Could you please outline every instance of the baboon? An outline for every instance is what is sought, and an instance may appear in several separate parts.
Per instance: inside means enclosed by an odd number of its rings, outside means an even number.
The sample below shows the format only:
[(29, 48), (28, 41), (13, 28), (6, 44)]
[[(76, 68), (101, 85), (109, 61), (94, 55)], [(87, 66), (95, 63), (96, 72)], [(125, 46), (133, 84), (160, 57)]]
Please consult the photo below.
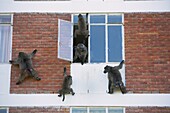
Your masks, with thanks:
[(63, 82), (62, 89), (59, 90), (59, 94), (58, 97), (61, 97), (63, 94), (63, 98), (62, 101), (66, 100), (65, 99), (65, 94), (70, 94), (70, 92), (73, 96), (75, 93), (73, 91), (72, 87), (71, 89), (72, 81), (72, 76), (71, 75), (67, 75), (66, 72), (66, 67), (64, 67), (64, 78)]
[(20, 75), (18, 81), (17, 80), (16, 85), (18, 85), (22, 83), (25, 78), (29, 76), (32, 77), (38, 81), (42, 79), (39, 77), (38, 76), (37, 72), (34, 70), (32, 62), (32, 59), (35, 55), (37, 51), (38, 50), (34, 50), (32, 53), (28, 54), (27, 54), (23, 52), (19, 52), (18, 56), (19, 57), (14, 60), (12, 60), (8, 61), (12, 64), (16, 64), (19, 65), (20, 71)]
[(78, 28), (79, 29), (75, 30), (75, 36), (73, 37), (77, 38), (79, 34), (80, 35), (85, 37), (83, 38), (88, 38), (89, 34), (89, 31), (87, 30), (87, 26), (85, 21), (82, 15), (80, 13), (78, 16)]
[(107, 66), (104, 67), (104, 73), (108, 73), (108, 81), (109, 79), (108, 88), (109, 92), (107, 93), (111, 94), (114, 93), (114, 88), (119, 87), (122, 93), (123, 94), (127, 93), (126, 87), (125, 87), (123, 82), (122, 81), (121, 72), (120, 74), (119, 69), (121, 69), (123, 65), (124, 61), (123, 59), (120, 64), (117, 66), (112, 67), (107, 65)]
[(84, 44), (80, 43), (74, 48), (75, 53), (73, 61), (76, 61), (76, 59), (79, 59), (82, 65), (83, 65), (86, 59), (87, 55), (87, 48)]

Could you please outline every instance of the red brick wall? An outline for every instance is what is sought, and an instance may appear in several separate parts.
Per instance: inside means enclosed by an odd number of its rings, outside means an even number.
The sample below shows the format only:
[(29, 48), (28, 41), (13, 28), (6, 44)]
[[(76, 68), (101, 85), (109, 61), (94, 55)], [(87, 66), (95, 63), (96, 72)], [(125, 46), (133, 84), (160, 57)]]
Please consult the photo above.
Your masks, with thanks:
[(128, 13), (124, 15), (125, 25), (125, 48), (126, 70), (126, 83), (127, 89), (136, 93), (170, 93), (170, 31), (169, 33), (170, 27), (170, 13)]
[(69, 111), (69, 108), (62, 108), (48, 107), (13, 107), (9, 109), (9, 113), (69, 113), (70, 109)]
[(126, 113), (170, 113), (170, 107), (129, 107), (127, 108), (126, 109)]
[(33, 64), (39, 75), (42, 79), (41, 81), (37, 81), (30, 78), (26, 79), (21, 85), (16, 85), (19, 75), (19, 68), (16, 66), (12, 66), (11, 85), (10, 92), (13, 93), (19, 93), (23, 94), (28, 93), (51, 93), (55, 92), (55, 93), (61, 88), (63, 77), (63, 67), (66, 66), (69, 74), (70, 63), (67, 61), (61, 60), (57, 58), (57, 53), (58, 25), (58, 18), (67, 20), (71, 20), (71, 16), (67, 14), (48, 14), (42, 13), (44, 14), (38, 13), (15, 13), (13, 19), (13, 32), (12, 53), (12, 58), (16, 58), (18, 56), (18, 52), (22, 51), (25, 52), (29, 53), (33, 51), (35, 49), (39, 50), (38, 51), (36, 55), (33, 59)]
[[(12, 107), (9, 109), (9, 113), (69, 113), (70, 111), (70, 109), (68, 108), (63, 108), (47, 107)], [(126, 113), (170, 113), (170, 107), (127, 107), (125, 110)]]

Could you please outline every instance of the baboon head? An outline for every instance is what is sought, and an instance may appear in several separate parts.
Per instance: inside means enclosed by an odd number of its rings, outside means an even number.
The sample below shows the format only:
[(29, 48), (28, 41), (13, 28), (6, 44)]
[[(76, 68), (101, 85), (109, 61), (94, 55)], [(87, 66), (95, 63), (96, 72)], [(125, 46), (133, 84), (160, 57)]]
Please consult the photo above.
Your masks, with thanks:
[(80, 53), (81, 52), (87, 51), (87, 50), (84, 44), (81, 43), (77, 45), (77, 51), (78, 49)]
[(79, 20), (83, 19), (83, 17), (80, 13), (78, 16)]
[(111, 71), (112, 67), (107, 65), (104, 67), (104, 73), (107, 73)]

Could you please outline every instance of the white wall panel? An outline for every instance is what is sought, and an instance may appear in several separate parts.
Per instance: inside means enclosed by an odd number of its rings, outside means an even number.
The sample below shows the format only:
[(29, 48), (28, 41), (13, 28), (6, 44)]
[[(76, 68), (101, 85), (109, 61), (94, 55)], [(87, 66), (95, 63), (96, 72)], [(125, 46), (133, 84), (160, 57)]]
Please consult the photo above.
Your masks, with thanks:
[(11, 64), (0, 64), (0, 94), (9, 94), (10, 86), (10, 78), (11, 68)]
[[(103, 74), (104, 68), (106, 65), (112, 66), (116, 66), (119, 65), (119, 62), (116, 63), (102, 63), (86, 64), (82, 65), (79, 63), (75, 63), (71, 64), (71, 74), (73, 78), (73, 83), (72, 88), (76, 91), (74, 92), (81, 93), (91, 93), (98, 94), (100, 93), (105, 94), (108, 90), (108, 81), (107, 74)], [(125, 83), (125, 67), (123, 64), (123, 68), (120, 70), (122, 77), (123, 82)]]

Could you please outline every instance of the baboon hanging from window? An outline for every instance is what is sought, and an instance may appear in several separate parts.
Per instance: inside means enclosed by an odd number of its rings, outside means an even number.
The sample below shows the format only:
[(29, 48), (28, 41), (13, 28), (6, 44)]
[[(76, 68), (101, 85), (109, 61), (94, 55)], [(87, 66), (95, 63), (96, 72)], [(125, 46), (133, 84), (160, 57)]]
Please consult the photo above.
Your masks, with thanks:
[(108, 73), (108, 78), (109, 82), (108, 87), (109, 92), (107, 93), (111, 94), (114, 93), (114, 88), (119, 87), (121, 91), (123, 94), (127, 93), (126, 87), (125, 87), (123, 82), (122, 81), (121, 72), (120, 74), (119, 69), (121, 69), (123, 65), (124, 61), (123, 59), (122, 62), (117, 66), (112, 67), (107, 65), (107, 66), (104, 67), (104, 73)]
[(85, 37), (83, 38), (88, 38), (89, 34), (89, 31), (87, 30), (87, 26), (85, 21), (82, 15), (80, 13), (78, 16), (78, 28), (75, 32), (75, 36), (73, 37), (77, 38), (79, 34), (80, 35)]
[(80, 43), (74, 48), (74, 51), (75, 53), (73, 61), (77, 61), (75, 60), (79, 59), (82, 65), (83, 65), (86, 60), (87, 56), (87, 48), (84, 44)]
[(59, 90), (59, 95), (57, 96), (61, 97), (63, 94), (63, 98), (62, 101), (66, 100), (65, 99), (65, 94), (70, 94), (70, 92), (73, 96), (75, 93), (73, 91), (72, 87), (71, 89), (72, 81), (72, 76), (71, 75), (67, 75), (66, 72), (66, 67), (64, 67), (64, 78), (63, 82), (62, 89)]
[(39, 78), (37, 73), (34, 69), (32, 63), (32, 59), (35, 55), (37, 51), (38, 50), (34, 50), (31, 54), (27, 54), (23, 52), (19, 52), (18, 56), (19, 57), (14, 60), (12, 60), (8, 61), (12, 64), (18, 64), (20, 69), (20, 76), (16, 84), (17, 85), (21, 84), (25, 78), (29, 76), (32, 77), (38, 81), (41, 80), (40, 76)]

